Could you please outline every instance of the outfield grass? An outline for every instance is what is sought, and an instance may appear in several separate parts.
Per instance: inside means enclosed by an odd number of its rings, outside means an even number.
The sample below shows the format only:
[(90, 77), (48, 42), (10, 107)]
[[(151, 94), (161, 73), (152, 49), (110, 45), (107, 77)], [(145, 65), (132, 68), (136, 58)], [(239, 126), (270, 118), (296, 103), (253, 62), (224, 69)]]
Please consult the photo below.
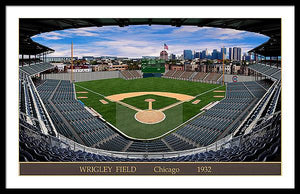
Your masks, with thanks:
[[(189, 95), (194, 96), (210, 89), (220, 86), (216, 84), (201, 83), (199, 82), (193, 82), (181, 80), (176, 80), (172, 79), (151, 77), (152, 78), (147, 78), (130, 80), (126, 80), (119, 78), (101, 80), (97, 80), (82, 82), (77, 82), (76, 85), (82, 86), (87, 88), (93, 91), (95, 91), (106, 96), (123, 93), (132, 92), (142, 92), (140, 91), (149, 92), (153, 91), (166, 92), (171, 92), (185, 94)], [(76, 87), (76, 91), (83, 90), (83, 89)]]
[[(221, 85), (187, 81), (162, 78), (147, 78), (131, 80), (127, 80), (116, 78), (117, 79), (94, 80), (96, 81), (79, 82), (75, 83), (75, 87), (76, 91), (88, 91), (81, 87), (83, 87), (100, 94), (96, 94), (89, 91), (86, 93), (77, 93), (76, 96), (84, 96), (89, 98), (84, 99), (80, 99), (87, 107), (92, 107), (103, 116), (103, 118), (115, 126), (122, 131), (130, 136), (138, 138), (151, 138), (172, 129), (181, 123), (189, 119), (199, 113), (201, 108), (213, 101), (221, 100), (223, 98), (214, 98), (214, 96), (225, 95), (225, 93), (214, 93), (213, 89), (218, 88), (215, 90), (224, 90), (225, 92), (226, 87)], [(181, 114), (179, 119), (180, 123), (174, 122), (169, 123), (172, 116), (167, 116), (168, 119), (164, 122), (152, 125), (142, 124), (135, 120), (133, 116), (135, 114), (133, 110), (127, 112), (126, 118), (124, 118), (118, 114), (118, 121), (117, 118), (117, 111), (124, 110), (114, 103), (102, 97), (117, 94), (131, 92), (154, 92), (152, 91), (163, 92), (169, 92), (185, 94), (193, 96), (199, 95), (198, 97), (188, 102), (181, 104), (181, 110), (177, 109), (176, 114), (172, 111), (170, 115)], [(149, 98), (157, 99), (157, 101), (152, 103), (153, 109), (159, 109), (176, 102), (176, 99), (153, 95), (146, 95), (142, 96), (124, 99), (124, 102), (142, 109), (148, 109), (148, 103), (143, 100)], [(108, 104), (103, 104), (98, 101), (102, 99), (108, 101)], [(198, 99), (201, 101), (197, 104), (192, 104), (193, 101)], [(148, 130), (139, 130), (146, 127)], [(119, 122), (125, 119), (127, 122)], [(206, 91), (212, 90), (210, 93)], [(154, 130), (149, 130), (151, 127)]]

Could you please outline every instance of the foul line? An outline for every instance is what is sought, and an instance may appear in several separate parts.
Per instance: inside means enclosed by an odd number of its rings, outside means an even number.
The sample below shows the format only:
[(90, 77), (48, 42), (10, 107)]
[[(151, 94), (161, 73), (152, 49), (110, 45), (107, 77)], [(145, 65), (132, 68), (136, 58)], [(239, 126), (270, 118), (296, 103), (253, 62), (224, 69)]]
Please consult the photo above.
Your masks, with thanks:
[(221, 86), (219, 86), (217, 87), (202, 93), (195, 96), (196, 99), (197, 97), (212, 91), (223, 86), (222, 84)]
[(105, 98), (105, 96), (99, 93), (93, 91), (89, 89), (79, 85), (75, 84), (77, 86), (89, 91), (93, 93), (101, 96)]
[(137, 108), (133, 106), (128, 104), (121, 101), (115, 101), (115, 102), (120, 104), (126, 107), (136, 111), (139, 112), (143, 110)]

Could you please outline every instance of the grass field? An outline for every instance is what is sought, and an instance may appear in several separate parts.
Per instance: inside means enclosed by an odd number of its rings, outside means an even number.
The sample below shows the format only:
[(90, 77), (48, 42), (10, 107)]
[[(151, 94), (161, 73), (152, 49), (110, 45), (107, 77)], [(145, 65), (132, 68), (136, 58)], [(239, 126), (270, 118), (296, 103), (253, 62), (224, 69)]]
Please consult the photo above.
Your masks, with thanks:
[(116, 125), (114, 125), (124, 133), (131, 137), (141, 139), (145, 139), (154, 138), (162, 135), (173, 129), (181, 124), (183, 120), (182, 115), (183, 117), (182, 110), (182, 104), (174, 107), (163, 112), (166, 116), (166, 117), (162, 122), (155, 124), (144, 124), (136, 121), (134, 117), (136, 111), (133, 110), (123, 106), (117, 103), (116, 108)]
[[(225, 92), (226, 87), (221, 85), (170, 79), (162, 78), (147, 78), (131, 80), (127, 80), (116, 78), (117, 79), (94, 80), (96, 81), (79, 82), (75, 83), (76, 91), (77, 92), (85, 91), (89, 93), (77, 93), (76, 97), (87, 97), (89, 98), (80, 99), (87, 107), (92, 107), (103, 116), (103, 118), (129, 136), (144, 139), (157, 137), (165, 133), (199, 113), (201, 108), (213, 101), (221, 100), (223, 98), (215, 98), (214, 96), (226, 95), (223, 93), (214, 93), (213, 90), (224, 90)], [(135, 112), (115, 102), (108, 101), (104, 96), (109, 96), (114, 94), (118, 94), (132, 92), (168, 92), (191, 95), (191, 96), (197, 97), (189, 102), (185, 102), (179, 105), (165, 111), (166, 119), (161, 123), (149, 125), (140, 123), (134, 119)], [(161, 96), (151, 95), (146, 95), (130, 98), (125, 98), (123, 102), (144, 110), (148, 108), (148, 103), (143, 100), (149, 98), (157, 100), (152, 105), (154, 109), (159, 109), (174, 103), (178, 101), (174, 98), (169, 98)], [(98, 101), (102, 99), (106, 100), (109, 104), (103, 104)], [(192, 104), (193, 100), (200, 100), (199, 104)]]
[(153, 99), (156, 101), (152, 103), (152, 109), (160, 109), (172, 104), (173, 104), (179, 101), (174, 98), (170, 98), (161, 96), (153, 95), (144, 95), (135, 97), (129, 98), (127, 98), (121, 101), (136, 107), (140, 109), (144, 110), (148, 109), (148, 102), (144, 101), (147, 99)]

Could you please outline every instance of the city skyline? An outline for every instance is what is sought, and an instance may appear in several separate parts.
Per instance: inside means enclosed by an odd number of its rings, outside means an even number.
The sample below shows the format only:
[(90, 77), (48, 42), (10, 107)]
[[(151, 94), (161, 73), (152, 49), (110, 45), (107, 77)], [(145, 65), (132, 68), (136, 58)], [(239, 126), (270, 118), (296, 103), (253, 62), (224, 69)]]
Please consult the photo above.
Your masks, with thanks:
[(267, 41), (270, 37), (255, 33), (230, 29), (188, 26), (178, 27), (158, 25), (149, 26), (145, 25), (139, 25), (137, 26), (128, 26), (123, 28), (115, 26), (95, 27), (71, 29), (56, 31), (35, 35), (32, 39), (37, 42), (54, 49), (56, 51), (48, 56), (70, 56), (70, 50), (71, 40), (74, 44), (74, 56), (82, 57), (83, 56), (113, 56), (133, 58), (139, 58), (143, 56), (159, 56), (160, 52), (164, 49), (164, 44), (168, 45), (168, 54), (182, 55), (184, 50), (201, 51), (207, 49), (209, 54), (215, 49), (219, 50), (223, 47), (227, 48), (232, 47), (240, 47), (245, 52), (258, 46)]

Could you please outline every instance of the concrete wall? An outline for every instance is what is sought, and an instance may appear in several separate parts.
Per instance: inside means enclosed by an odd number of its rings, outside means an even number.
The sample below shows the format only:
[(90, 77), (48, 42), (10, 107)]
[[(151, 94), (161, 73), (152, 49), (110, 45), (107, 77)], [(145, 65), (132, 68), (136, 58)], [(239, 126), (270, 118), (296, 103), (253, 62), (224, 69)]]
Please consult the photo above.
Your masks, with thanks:
[[(237, 76), (237, 82), (253, 81), (259, 80), (260, 79), (259, 77), (255, 78), (255, 76), (251, 76), (239, 75), (231, 75), (225, 74), (224, 77), (224, 81), (227, 82), (233, 82), (232, 78), (233, 76)], [(222, 83), (222, 75), (221, 78), (217, 81), (221, 81)]]
[[(79, 72), (73, 73), (73, 78), (75, 81), (76, 82), (86, 81), (95, 80), (105, 79), (116, 78), (120, 78), (120, 74), (119, 71), (104, 71), (100, 72), (83, 72), (77, 73)], [(70, 80), (71, 78), (71, 73), (56, 73), (54, 74), (44, 74), (43, 80), (44, 79), (53, 79), (66, 80)]]

